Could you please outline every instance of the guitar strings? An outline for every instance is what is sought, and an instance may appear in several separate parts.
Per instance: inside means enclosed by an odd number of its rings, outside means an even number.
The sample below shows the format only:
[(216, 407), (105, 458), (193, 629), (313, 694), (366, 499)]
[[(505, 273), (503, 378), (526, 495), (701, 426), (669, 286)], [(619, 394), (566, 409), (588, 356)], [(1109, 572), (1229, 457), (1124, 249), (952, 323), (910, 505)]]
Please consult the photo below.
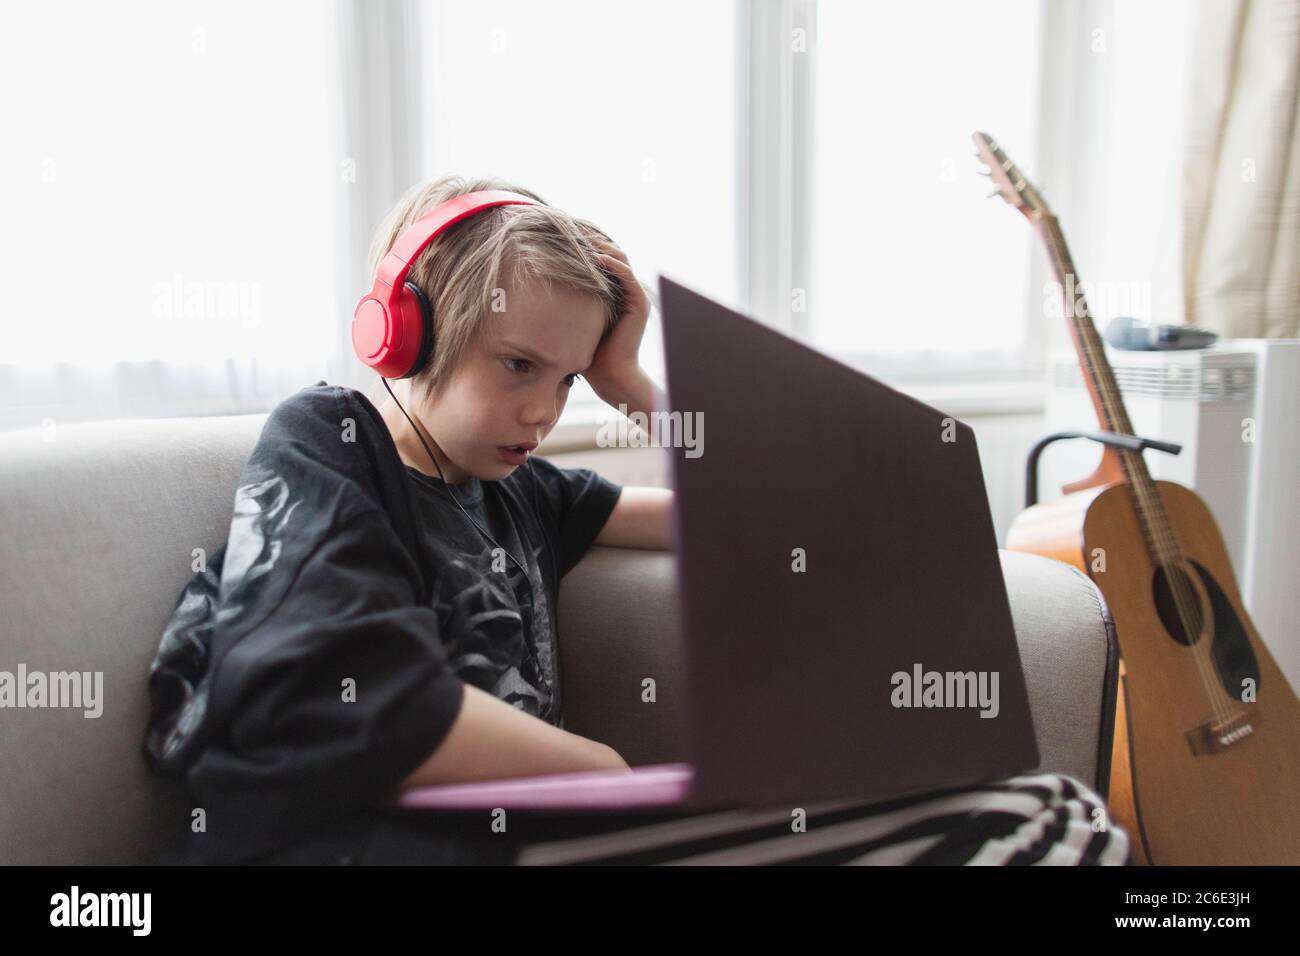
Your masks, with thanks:
[[(1117, 458), (1127, 478), (1144, 534), (1169, 582), (1180, 624), (1184, 628), (1198, 673), (1218, 720), (1225, 721), (1231, 716), (1220, 705), (1220, 699), (1229, 700), (1209, 671), (1213, 664), (1201, 650), (1197, 631), (1192, 628), (1193, 616), (1188, 606), (1197, 603), (1194, 595), (1188, 595), (1183, 577), (1174, 573), (1174, 564), (1181, 553), (1161, 501), (1139, 453), (1120, 449)], [(1082, 323), (1082, 316), (1074, 315), (1074, 327), (1094, 382), (1097, 386), (1108, 428), (1113, 431), (1133, 434), (1123, 403), (1108, 377), (1100, 373), (1105, 367), (1097, 361), (1099, 340), (1092, 322)], [(1059, 242), (1061, 249), (1053, 248), (1059, 265), (1066, 264), (1065, 274), (1074, 275), (1073, 265), (1064, 249), (1064, 239), (1058, 235), (1051, 237)]]
[[(1193, 586), (1176, 565), (1182, 554), (1159, 493), (1153, 483), (1140, 451), (1118, 449), (1117, 456), (1135, 500), (1137, 516), (1154, 558), (1164, 572), (1179, 621), (1187, 637), (1195, 664), (1217, 721), (1226, 723), (1241, 712), (1232, 711), (1235, 704), (1214, 676), (1208, 647), (1201, 649), (1200, 626), (1192, 627), (1198, 617), (1203, 625), (1205, 618)], [(1133, 435), (1133, 430), (1115, 383), (1101, 371), (1107, 367), (1103, 352), (1097, 361), (1100, 343), (1094, 323), (1070, 309), (1067, 300), (1066, 309), (1098, 393), (1107, 430)], [(1045, 226), (1045, 237), (1061, 276), (1076, 275), (1057, 223), (1041, 217), (1039, 223)]]
[[(1188, 595), (1182, 575), (1174, 573), (1174, 564), (1181, 551), (1173, 535), (1157, 491), (1152, 484), (1139, 453), (1121, 449), (1118, 456), (1137, 506), (1137, 513), (1156, 560), (1164, 571), (1171, 590), (1178, 619), (1188, 637), (1189, 645), (1199, 676), (1213, 708), (1216, 720), (1227, 721), (1231, 715), (1220, 706), (1220, 700), (1228, 700), (1227, 696), (1217, 684), (1210, 670), (1212, 664), (1201, 650), (1197, 630), (1191, 627), (1195, 616), (1188, 608), (1195, 602), (1195, 595)], [(1111, 430), (1129, 434), (1133, 433), (1120, 397), (1116, 394), (1111, 382), (1100, 371), (1096, 354), (1098, 341), (1094, 335), (1088, 335), (1088, 328), (1074, 316), (1080, 343), (1099, 390), (1107, 425)], [(1074, 274), (1071, 262), (1069, 274)]]

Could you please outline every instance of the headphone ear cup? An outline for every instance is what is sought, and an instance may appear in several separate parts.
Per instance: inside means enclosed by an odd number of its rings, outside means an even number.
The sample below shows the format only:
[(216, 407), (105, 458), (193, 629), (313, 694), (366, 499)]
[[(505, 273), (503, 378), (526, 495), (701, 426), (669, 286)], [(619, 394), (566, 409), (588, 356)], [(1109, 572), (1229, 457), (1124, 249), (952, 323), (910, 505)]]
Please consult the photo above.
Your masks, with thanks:
[(401, 377), (410, 379), (426, 367), (432, 355), (434, 343), (434, 331), (432, 309), (430, 302), (421, 288), (410, 281), (406, 281), (403, 288), (417, 302), (420, 316), (421, 337), (419, 350), (410, 371)]

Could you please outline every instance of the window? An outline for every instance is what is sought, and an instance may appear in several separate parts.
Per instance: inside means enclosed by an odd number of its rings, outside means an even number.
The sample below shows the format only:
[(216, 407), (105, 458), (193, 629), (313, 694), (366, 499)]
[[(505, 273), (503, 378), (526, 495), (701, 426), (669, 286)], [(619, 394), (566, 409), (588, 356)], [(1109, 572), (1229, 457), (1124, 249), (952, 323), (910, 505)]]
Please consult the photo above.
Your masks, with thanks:
[[(1070, 115), (1055, 134), (1059, 141), (1054, 168), (1043, 167), (1053, 186), (1049, 199), (1066, 232), (1076, 266), (1089, 289), (1088, 302), (1099, 329), (1121, 314), (1173, 325), (1183, 321), (1182, 261), (1185, 251), (1182, 216), (1184, 163), (1189, 154), (1186, 122), (1192, 23), (1203, 10), (1182, 0), (1117, 0), (1102, 16), (1070, 15), (1056, 7), (1051, 14), (1064, 20), (1057, 29), (1076, 40), (1073, 68), (1054, 78), (1053, 101), (1068, 105)], [(1051, 338), (1055, 347), (1074, 352), (1056, 303), (1052, 303)]]
[(5, 210), (0, 250), (5, 262), (5, 348), (0, 363), (0, 428), (131, 415), (196, 414), (264, 410), (284, 395), (325, 373), (342, 307), (331, 277), (338, 260), (332, 209), (340, 188), (340, 148), (332, 141), (331, 92), (335, 63), (328, 6), (310, 1), (268, 4), (246, 0), (214, 6), (141, 1), (128, 8), (94, 2), (14, 5), (0, 31), (0, 80), (8, 91), (5, 124), (16, 130), (0, 157), (0, 202)]
[[(632, 3), (430, 0), (189, 3), (140, 0), (131, 19), (100, 3), (6, 6), (0, 37), (0, 80), (9, 90), (10, 147), (0, 154), (0, 252), (5, 262), (5, 352), (0, 358), (0, 429), (123, 415), (229, 414), (264, 410), (316, 378), (369, 390), (375, 377), (351, 356), (349, 324), (374, 226), (411, 184), (449, 173), (510, 178), (610, 232), (647, 285), (663, 272), (902, 387), (1030, 373), (1043, 364), (1044, 324), (1044, 262), (1031, 230), (999, 200), (987, 200), (968, 136), (977, 128), (995, 135), (1047, 193), (1065, 226), (1084, 278), (1126, 290), (1156, 267), (1177, 273), (1178, 226), (1156, 212), (1175, 203), (1178, 113), (1169, 107), (1185, 77), (1182, 4), (1117, 0), (1098, 8), (1009, 0), (993, 8), (945, 0), (898, 4), (827, 0)], [(614, 415), (579, 381), (565, 411), (568, 424)], [(662, 383), (661, 324), (652, 313), (641, 364)], [(1177, 322), (1179, 283), (1157, 279), (1153, 316)], [(810, 26), (805, 47), (794, 53), (790, 28)]]
[(899, 4), (822, 0), (818, 4), (812, 87), (814, 138), (808, 163), (813, 208), (811, 274), (804, 331), (815, 346), (895, 379), (1028, 366), (1030, 307), (1039, 300), (1029, 295), (1031, 230), (999, 200), (987, 200), (987, 180), (977, 175), (970, 134), (981, 129), (1000, 141), (1026, 170), (1035, 169), (1040, 49), (1039, 3), (1034, 0), (1009, 0), (996, 7), (946, 0)]

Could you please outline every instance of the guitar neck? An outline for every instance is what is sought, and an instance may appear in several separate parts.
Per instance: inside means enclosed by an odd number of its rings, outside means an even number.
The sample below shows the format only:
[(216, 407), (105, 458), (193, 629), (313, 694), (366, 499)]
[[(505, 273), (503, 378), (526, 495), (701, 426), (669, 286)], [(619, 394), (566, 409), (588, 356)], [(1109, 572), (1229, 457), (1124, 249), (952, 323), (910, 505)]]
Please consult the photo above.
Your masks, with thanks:
[[(1094, 324), (1067, 245), (1055, 216), (1046, 213), (1035, 220), (1036, 228), (1047, 249), (1056, 278), (1062, 289), (1065, 316), (1080, 362), (1086, 384), (1102, 430), (1131, 436), (1134, 432), (1112, 369), (1106, 356), (1101, 338)], [(1116, 449), (1109, 451), (1117, 455), (1128, 483), (1150, 555), (1156, 563), (1167, 564), (1181, 559), (1181, 552), (1162, 501), (1140, 451)]]

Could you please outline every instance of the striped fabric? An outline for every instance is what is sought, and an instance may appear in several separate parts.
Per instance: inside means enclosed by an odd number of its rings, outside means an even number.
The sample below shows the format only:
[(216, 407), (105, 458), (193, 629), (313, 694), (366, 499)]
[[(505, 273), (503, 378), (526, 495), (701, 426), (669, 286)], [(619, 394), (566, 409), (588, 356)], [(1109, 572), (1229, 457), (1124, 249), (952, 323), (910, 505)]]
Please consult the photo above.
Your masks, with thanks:
[[(562, 839), (527, 842), (519, 847), (514, 862), (519, 865), (640, 864), (707, 865), (832, 864), (887, 865), (1123, 865), (1130, 862), (1128, 833), (1110, 823), (1103, 799), (1079, 781), (1063, 774), (1018, 775), (972, 787), (912, 796), (884, 803), (864, 805), (862, 801), (842, 800), (812, 804), (804, 808), (782, 807), (693, 814), (642, 825), (627, 825), (627, 818), (548, 818), (538, 829), (580, 831)], [(802, 816), (804, 825), (797, 830), (794, 824)]]

